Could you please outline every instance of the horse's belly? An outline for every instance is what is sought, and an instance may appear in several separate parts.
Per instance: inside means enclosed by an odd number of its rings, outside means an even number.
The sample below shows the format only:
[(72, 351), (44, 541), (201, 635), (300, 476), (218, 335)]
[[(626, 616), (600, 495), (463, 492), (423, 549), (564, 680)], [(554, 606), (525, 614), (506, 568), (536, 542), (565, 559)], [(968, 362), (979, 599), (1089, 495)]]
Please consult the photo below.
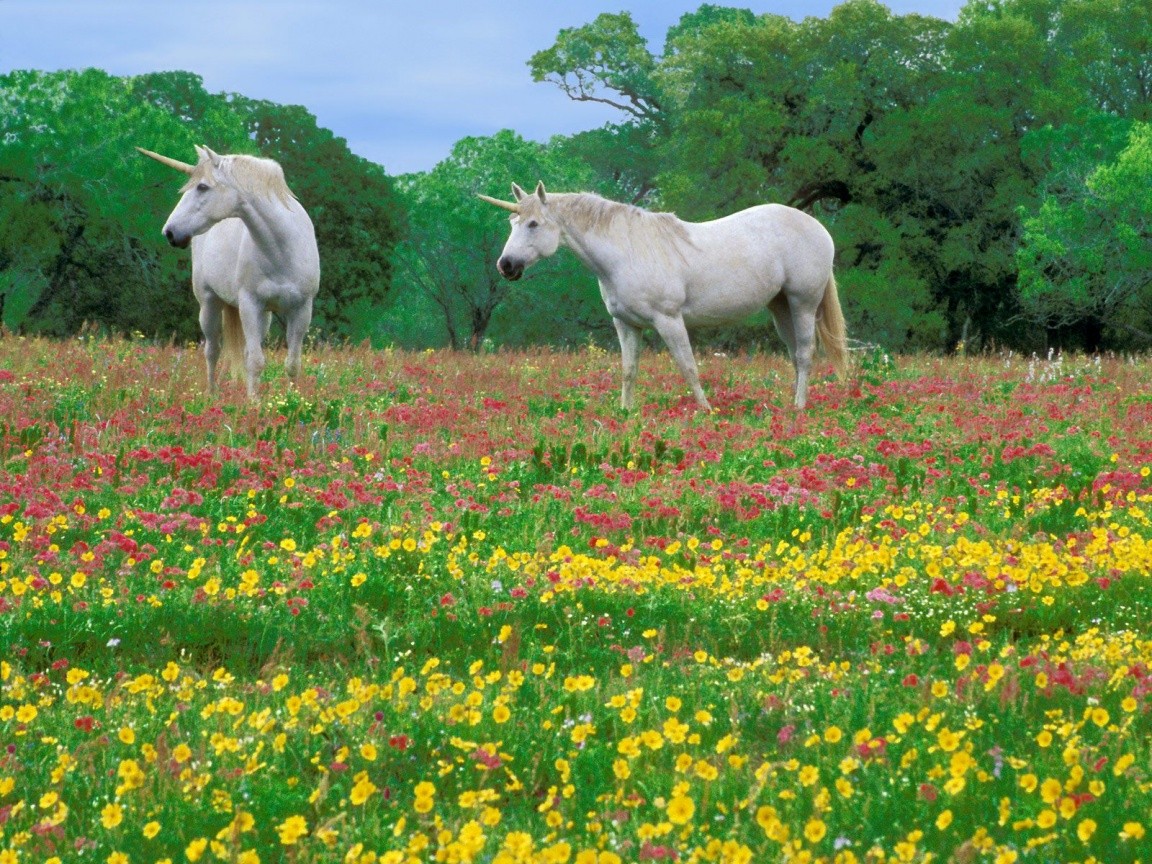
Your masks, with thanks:
[(759, 286), (742, 286), (738, 287), (713, 289), (705, 293), (696, 294), (689, 292), (681, 314), (687, 326), (714, 326), (738, 321), (764, 311), (779, 291), (778, 287), (767, 288)]

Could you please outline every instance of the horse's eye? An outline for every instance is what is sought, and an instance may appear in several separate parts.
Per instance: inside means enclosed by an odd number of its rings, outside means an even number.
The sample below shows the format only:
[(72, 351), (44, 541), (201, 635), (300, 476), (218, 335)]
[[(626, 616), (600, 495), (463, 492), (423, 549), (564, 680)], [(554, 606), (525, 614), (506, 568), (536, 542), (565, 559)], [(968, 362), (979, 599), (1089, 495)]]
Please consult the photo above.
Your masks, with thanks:
[(538, 226), (538, 222), (536, 220), (532, 220), (526, 225), (530, 229), (534, 229)]
[(209, 191), (210, 187), (207, 183), (202, 182), (197, 185), (197, 191), (201, 192), (201, 193)]

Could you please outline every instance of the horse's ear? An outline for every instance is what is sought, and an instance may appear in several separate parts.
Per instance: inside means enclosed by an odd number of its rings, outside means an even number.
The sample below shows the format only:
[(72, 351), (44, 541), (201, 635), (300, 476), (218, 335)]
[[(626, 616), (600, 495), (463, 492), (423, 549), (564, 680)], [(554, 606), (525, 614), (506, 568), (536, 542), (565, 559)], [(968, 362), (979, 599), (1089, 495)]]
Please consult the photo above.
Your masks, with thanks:
[(542, 181), (538, 181), (538, 184), (535, 190), (535, 194), (539, 199), (541, 203), (546, 203), (546, 194), (544, 185)]
[(221, 157), (206, 145), (203, 145), (197, 149), (202, 151), (205, 156), (215, 165), (219, 164)]
[(527, 194), (517, 183), (513, 182), (511, 185), (513, 195), (517, 202), (523, 200)]

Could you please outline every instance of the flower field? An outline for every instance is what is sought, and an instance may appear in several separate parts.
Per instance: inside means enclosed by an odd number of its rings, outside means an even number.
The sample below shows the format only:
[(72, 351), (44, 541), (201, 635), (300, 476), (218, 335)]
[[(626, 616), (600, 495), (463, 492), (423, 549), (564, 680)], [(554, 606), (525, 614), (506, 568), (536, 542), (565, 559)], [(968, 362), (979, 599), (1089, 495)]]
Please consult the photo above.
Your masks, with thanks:
[(4, 335), (0, 353), (0, 864), (31, 862), (573, 862), (1123, 862), (1152, 860), (1152, 362), (1119, 358), (860, 358), (851, 381), (816, 380), (806, 413), (790, 409), (791, 368), (782, 357), (702, 357), (702, 377), (716, 411), (699, 414), (666, 354), (643, 357), (636, 413), (617, 409), (617, 355), (597, 350), (468, 355), (319, 348), (307, 355), (301, 387), (287, 390), (276, 355), (257, 406), (234, 384), (209, 400), (197, 349), (91, 338), (56, 343)]

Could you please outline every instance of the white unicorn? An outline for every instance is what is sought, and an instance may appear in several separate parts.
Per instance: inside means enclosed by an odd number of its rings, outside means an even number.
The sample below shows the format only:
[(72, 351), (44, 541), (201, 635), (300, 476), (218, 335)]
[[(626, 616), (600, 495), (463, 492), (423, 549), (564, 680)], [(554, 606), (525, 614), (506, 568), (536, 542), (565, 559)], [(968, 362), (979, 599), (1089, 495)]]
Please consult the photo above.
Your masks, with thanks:
[(309, 325), (320, 276), (319, 255), (312, 221), (286, 184), (281, 166), (272, 160), (243, 155), (221, 155), (197, 145), (198, 163), (191, 165), (138, 147), (139, 152), (188, 175), (180, 200), (162, 228), (169, 244), (182, 249), (192, 245), (192, 288), (200, 306), (199, 321), (205, 340), (204, 347), (209, 392), (216, 392), (216, 364), (223, 351), (234, 371), (243, 366), (249, 398), (256, 398), (259, 379), (265, 364), (262, 342), (275, 311), (285, 323), (287, 347), (286, 372), (292, 379), (299, 375), (303, 340)]
[(777, 204), (756, 206), (723, 218), (703, 223), (687, 223), (668, 213), (654, 213), (587, 193), (547, 193), (541, 182), (531, 196), (513, 182), (514, 203), (482, 195), (481, 199), (512, 212), (511, 233), (496, 266), (503, 277), (516, 281), (535, 260), (553, 255), (561, 244), (568, 247), (597, 275), (603, 300), (614, 322), (622, 352), (621, 407), (631, 409), (643, 328), (654, 327), (664, 341), (702, 409), (711, 410), (701, 385), (686, 328), (731, 322), (768, 308), (791, 357), (795, 371), (794, 403), (804, 408), (817, 333), (836, 369), (843, 375), (847, 362), (846, 331), (832, 271), (834, 248), (831, 236), (817, 220), (800, 210)]

